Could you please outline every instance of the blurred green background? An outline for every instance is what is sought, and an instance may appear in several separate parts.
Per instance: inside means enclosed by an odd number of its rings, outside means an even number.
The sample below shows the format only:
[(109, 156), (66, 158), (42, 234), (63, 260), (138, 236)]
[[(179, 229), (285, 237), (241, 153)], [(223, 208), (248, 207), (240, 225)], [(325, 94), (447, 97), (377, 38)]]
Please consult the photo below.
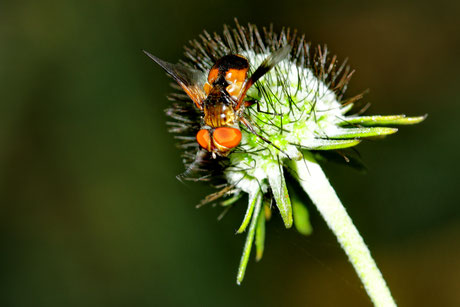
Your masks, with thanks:
[(314, 234), (308, 238), (284, 229), (278, 216), (268, 224), (265, 258), (258, 264), (251, 260), (243, 286), (237, 287), (234, 280), (245, 236), (234, 236), (245, 209), (243, 201), (220, 222), (215, 221), (221, 209), (193, 207), (212, 189), (200, 184), (181, 184), (174, 176), (184, 170), (172, 136), (168, 134), (163, 110), (168, 106), (169, 79), (140, 50), (145, 49), (172, 63), (182, 57), (182, 46), (205, 30), (221, 32), (223, 23), (233, 24), (233, 17), (265, 27), (272, 21), (277, 29), (286, 26), (296, 28), (315, 44), (324, 43), (343, 60), (346, 56), (357, 71), (348, 90), (350, 97), (369, 87), (365, 100), (373, 104), (368, 114), (430, 115), (421, 125), (402, 127), (398, 134), (377, 142), (366, 142), (358, 148), (368, 168), (367, 175), (335, 164), (325, 169), (374, 256), (400, 306), (460, 306), (460, 246), (459, 155), (458, 120), (460, 116), (459, 71), (460, 29), (459, 1), (346, 1), (187, 1), (0, 1), (0, 306), (370, 306), (370, 301), (340, 247), (316, 211), (311, 209)]

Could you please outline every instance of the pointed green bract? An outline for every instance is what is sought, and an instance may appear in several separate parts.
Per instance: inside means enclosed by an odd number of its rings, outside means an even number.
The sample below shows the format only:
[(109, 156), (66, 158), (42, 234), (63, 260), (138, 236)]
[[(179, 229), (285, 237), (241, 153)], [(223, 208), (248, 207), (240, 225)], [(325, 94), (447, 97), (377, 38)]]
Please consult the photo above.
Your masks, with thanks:
[(240, 285), (244, 278), (245, 273), (247, 266), (255, 234), (256, 226), (258, 219), (259, 214), (261, 210), (262, 201), (262, 197), (259, 192), (256, 198), (254, 212), (249, 229), (243, 250), (237, 275), (237, 284)]
[(251, 219), (255, 205), (261, 193), (260, 191), (256, 191), (256, 192), (250, 195), (247, 209), (242, 223), (240, 227), (237, 231), (237, 233), (241, 233), (244, 232)]
[(307, 208), (294, 194), (291, 198), (293, 208), (294, 224), (298, 232), (304, 235), (309, 235), (311, 234), (313, 230), (309, 219), (309, 213)]
[(380, 136), (392, 134), (396, 133), (398, 130), (397, 128), (377, 127), (373, 127), (369, 128), (336, 128), (331, 131), (326, 131), (327, 137), (333, 139), (350, 139), (367, 137)]
[(261, 259), (263, 255), (265, 239), (265, 215), (263, 210), (260, 210), (256, 228), (255, 240), (256, 252), (256, 261), (262, 260)]
[(274, 164), (267, 168), (267, 172), (269, 184), (271, 188), (277, 206), (279, 210), (286, 228), (292, 227), (293, 220), (292, 215), (292, 208), (284, 176), (282, 165)]
[(344, 140), (340, 140), (318, 139), (314, 139), (309, 142), (302, 143), (302, 149), (315, 150), (330, 150), (347, 148), (352, 147), (357, 145), (362, 141), (358, 139)]
[[(310, 235), (313, 230), (309, 218), (309, 213), (307, 208), (305, 204), (305, 200), (300, 197), (299, 193), (296, 189), (295, 186), (289, 185), (289, 192), (293, 209), (293, 213), (294, 225), (298, 232), (304, 235)], [(294, 176), (297, 174), (292, 170), (291, 174)], [(289, 167), (288, 170), (291, 170)]]
[(346, 117), (343, 121), (338, 124), (342, 126), (351, 125), (373, 126), (404, 125), (410, 125), (419, 123), (423, 121), (428, 115), (423, 116), (413, 117), (407, 117), (404, 115), (391, 115), (389, 116), (370, 116), (350, 117)]
[(239, 193), (237, 194), (236, 194), (230, 198), (225, 200), (220, 203), (220, 205), (224, 207), (229, 206), (236, 202), (237, 201), (241, 198), (243, 194)]

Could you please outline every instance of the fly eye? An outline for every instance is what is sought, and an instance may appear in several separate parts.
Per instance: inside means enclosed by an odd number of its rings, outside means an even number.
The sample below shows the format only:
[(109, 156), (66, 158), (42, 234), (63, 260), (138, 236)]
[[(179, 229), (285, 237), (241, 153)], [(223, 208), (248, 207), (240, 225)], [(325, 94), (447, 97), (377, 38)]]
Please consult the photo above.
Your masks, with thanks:
[(199, 130), (196, 136), (197, 141), (201, 147), (209, 151), (211, 150), (211, 142), (210, 135), (209, 131), (205, 129), (200, 129), (202, 130)]
[(220, 127), (222, 128), (217, 128), (213, 133), (213, 138), (216, 143), (221, 146), (223, 146), (227, 148), (233, 148), (239, 145), (240, 141), (241, 141), (242, 135), (240, 130), (236, 128), (226, 127)]

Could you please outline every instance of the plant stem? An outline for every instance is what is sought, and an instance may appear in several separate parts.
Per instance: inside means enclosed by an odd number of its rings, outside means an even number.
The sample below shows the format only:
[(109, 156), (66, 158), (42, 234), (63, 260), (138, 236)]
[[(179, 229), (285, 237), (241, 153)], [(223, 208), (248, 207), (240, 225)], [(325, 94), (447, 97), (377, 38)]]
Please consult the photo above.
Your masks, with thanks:
[(319, 165), (309, 153), (305, 153), (304, 159), (299, 161), (295, 162), (295, 166), (300, 184), (307, 193), (330, 228), (334, 233), (355, 269), (365, 288), (368, 294), (375, 306), (397, 306), (384, 279), (375, 262), (371, 256), (370, 252), (334, 190), (330, 184), (327, 178)]

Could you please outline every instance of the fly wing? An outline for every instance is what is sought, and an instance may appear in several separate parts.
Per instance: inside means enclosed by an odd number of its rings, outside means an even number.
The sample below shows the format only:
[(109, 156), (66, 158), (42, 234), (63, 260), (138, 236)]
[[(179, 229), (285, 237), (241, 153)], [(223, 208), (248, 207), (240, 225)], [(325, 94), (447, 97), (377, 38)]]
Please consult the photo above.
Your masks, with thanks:
[(205, 76), (203, 72), (196, 70), (190, 69), (180, 64), (175, 64), (169, 63), (158, 58), (154, 56), (148, 52), (144, 50), (143, 52), (166, 71), (183, 89), (187, 94), (194, 102), (199, 109), (202, 109), (202, 103), (206, 96), (203, 89)]
[(256, 82), (265, 74), (269, 71), (288, 56), (292, 48), (290, 45), (285, 45), (285, 46), (272, 53), (265, 59), (251, 76), (243, 85), (243, 87), (238, 98), (236, 109), (239, 109), (245, 97), (246, 93), (252, 85)]

